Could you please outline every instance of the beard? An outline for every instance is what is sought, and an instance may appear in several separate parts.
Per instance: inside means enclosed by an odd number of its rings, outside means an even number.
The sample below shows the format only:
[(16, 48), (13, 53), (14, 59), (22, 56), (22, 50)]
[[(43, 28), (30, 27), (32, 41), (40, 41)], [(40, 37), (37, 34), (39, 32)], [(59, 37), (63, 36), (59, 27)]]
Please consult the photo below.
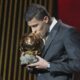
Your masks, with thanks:
[(40, 34), (42, 37), (43, 38), (47, 37), (49, 30), (49, 26), (50, 25), (46, 24), (43, 26), (42, 33)]

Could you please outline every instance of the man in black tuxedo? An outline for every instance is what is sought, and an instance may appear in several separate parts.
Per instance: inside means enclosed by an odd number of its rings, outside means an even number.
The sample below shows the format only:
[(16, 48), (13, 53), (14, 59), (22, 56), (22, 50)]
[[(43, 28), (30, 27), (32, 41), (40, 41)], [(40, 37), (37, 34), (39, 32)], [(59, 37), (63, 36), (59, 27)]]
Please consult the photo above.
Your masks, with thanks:
[(71, 26), (65, 24), (61, 21), (60, 20), (56, 20), (55, 17), (51, 18), (47, 11), (43, 6), (34, 4), (32, 5), (28, 8), (25, 18), (26, 18), (27, 25), (31, 28), (31, 29), (33, 33), (38, 34), (42, 37), (44, 42), (44, 46), (45, 46), (42, 52), (42, 55), (40, 56), (36, 56), (39, 60), (38, 62), (27, 65), (28, 67), (33, 68), (33, 72), (37, 74), (37, 80), (72, 80), (72, 74), (75, 72), (79, 72), (80, 70), (80, 34)]

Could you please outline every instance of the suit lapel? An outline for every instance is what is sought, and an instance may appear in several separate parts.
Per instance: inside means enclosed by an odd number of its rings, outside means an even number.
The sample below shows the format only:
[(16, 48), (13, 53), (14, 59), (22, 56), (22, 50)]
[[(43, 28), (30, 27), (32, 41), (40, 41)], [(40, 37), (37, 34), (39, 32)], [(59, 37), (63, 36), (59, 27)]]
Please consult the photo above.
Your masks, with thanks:
[(46, 52), (48, 49), (48, 48), (53, 40), (54, 40), (56, 35), (58, 31), (59, 23), (57, 23), (52, 30), (49, 35), (48, 38), (45, 43), (45, 47), (43, 51), (42, 57), (45, 56)]
[(58, 31), (54, 30), (53, 34), (49, 35), (48, 39), (46, 40), (45, 47), (45, 51), (47, 49), (54, 38), (56, 34), (56, 32)]

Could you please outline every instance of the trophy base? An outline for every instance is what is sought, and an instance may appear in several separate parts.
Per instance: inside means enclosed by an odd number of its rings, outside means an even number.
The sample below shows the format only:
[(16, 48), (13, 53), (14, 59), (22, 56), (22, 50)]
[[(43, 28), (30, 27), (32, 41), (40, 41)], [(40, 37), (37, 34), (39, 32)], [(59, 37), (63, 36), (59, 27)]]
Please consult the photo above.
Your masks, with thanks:
[(27, 54), (25, 55), (23, 55), (20, 57), (21, 65), (26, 65), (37, 62), (38, 60), (39, 59), (35, 57), (37, 56)]

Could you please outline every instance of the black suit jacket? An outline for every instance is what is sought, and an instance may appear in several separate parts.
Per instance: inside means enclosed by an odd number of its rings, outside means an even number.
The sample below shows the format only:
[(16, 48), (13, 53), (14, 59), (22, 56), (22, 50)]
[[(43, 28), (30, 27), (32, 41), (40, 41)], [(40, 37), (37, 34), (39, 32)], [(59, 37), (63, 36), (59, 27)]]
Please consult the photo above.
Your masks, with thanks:
[(34, 72), (37, 72), (37, 80), (72, 80), (72, 76), (73, 72), (78, 71), (80, 71), (80, 35), (79, 33), (75, 31), (75, 29), (70, 26), (65, 24), (60, 21), (58, 21), (58, 22), (54, 27), (50, 33), (47, 40), (45, 44), (45, 48), (43, 52), (41, 57), (48, 61), (49, 63), (50, 61), (50, 68), (45, 70), (36, 70), (35, 68)]

